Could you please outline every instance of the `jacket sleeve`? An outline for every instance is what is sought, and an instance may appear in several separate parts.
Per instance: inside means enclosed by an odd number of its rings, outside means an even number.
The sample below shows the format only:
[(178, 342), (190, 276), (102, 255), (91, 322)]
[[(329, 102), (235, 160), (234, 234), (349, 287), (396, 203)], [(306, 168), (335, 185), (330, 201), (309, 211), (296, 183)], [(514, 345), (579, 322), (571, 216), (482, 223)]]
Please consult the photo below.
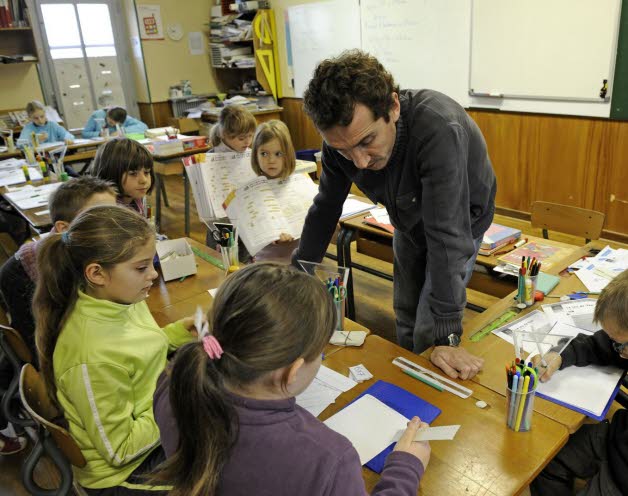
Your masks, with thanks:
[(124, 123), (124, 130), (126, 134), (138, 134), (136, 133), (143, 134), (148, 129), (147, 125), (141, 121), (132, 117), (128, 116)]
[(169, 351), (173, 351), (183, 345), (194, 340), (194, 336), (184, 327), (182, 319), (179, 321), (175, 322), (168, 325), (162, 329), (166, 335), (168, 339), (169, 343)]
[(611, 340), (604, 330), (600, 330), (592, 335), (580, 334), (574, 338), (561, 354), (562, 358), (561, 369), (574, 365), (579, 367), (589, 365), (614, 365), (628, 370), (628, 359), (624, 359), (613, 349)]
[(292, 264), (300, 269), (297, 260), (304, 260), (318, 262), (322, 260), (342, 212), (343, 205), (349, 193), (351, 186), (351, 182), (341, 169), (329, 148), (324, 143), (322, 162), (322, 173), (319, 185), (319, 192), (315, 197), (306, 217), (298, 249), (292, 254)]
[(421, 150), (418, 157), (422, 187), (422, 205), (425, 233), (428, 250), (427, 264), (432, 283), (432, 289), (428, 299), (435, 323), (434, 332), (435, 340), (443, 339), (451, 333), (462, 335), (462, 313), (466, 303), (465, 276), (465, 264), (474, 254), (474, 242), (471, 229), (469, 191), (467, 171), (468, 151), (468, 136), (464, 129), (457, 124), (449, 124), (428, 140)]
[(135, 411), (134, 392), (131, 378), (125, 368), (109, 363), (80, 364), (70, 369), (61, 376), (59, 386), (72, 402), (87, 434), (100, 455), (112, 466), (123, 466), (148, 451), (159, 442), (159, 431), (153, 416), (152, 404), (147, 410), (140, 412)]
[[(22, 140), (26, 140), (30, 143), (31, 134), (33, 131), (33, 127), (32, 123), (27, 123), (23, 128), (17, 141)], [(20, 142), (19, 147), (23, 147), (23, 143), (22, 145)]]
[(96, 114), (94, 111), (90, 116), (82, 131), (82, 137), (86, 139), (95, 138), (100, 136), (101, 128), (98, 124), (96, 120)]
[(57, 141), (74, 140), (75, 138), (73, 134), (59, 124), (55, 122), (51, 122), (54, 133), (54, 138), (50, 141)]
[[(420, 461), (410, 453), (393, 452), (388, 456), (380, 479), (370, 494), (374, 496), (416, 496), (421, 478), (424, 470)], [(350, 496), (363, 496), (367, 495), (360, 462), (357, 452), (352, 446), (344, 454), (338, 462), (336, 471), (330, 479), (327, 488), (323, 493), (327, 496), (337, 495)]]

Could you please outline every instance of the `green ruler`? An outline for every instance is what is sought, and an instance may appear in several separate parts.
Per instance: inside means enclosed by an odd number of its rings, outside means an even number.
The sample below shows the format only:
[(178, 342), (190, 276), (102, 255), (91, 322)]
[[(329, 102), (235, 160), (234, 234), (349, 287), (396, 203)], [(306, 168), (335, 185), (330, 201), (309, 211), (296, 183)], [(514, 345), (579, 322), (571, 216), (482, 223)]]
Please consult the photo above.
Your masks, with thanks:
[(517, 316), (520, 310), (516, 308), (507, 311), (503, 314), (472, 335), (469, 340), (473, 342), (478, 342), (489, 334), (493, 331), (512, 319)]
[(195, 255), (217, 267), (225, 271), (225, 268), (222, 261), (206, 253), (196, 247), (192, 246), (191, 248)]

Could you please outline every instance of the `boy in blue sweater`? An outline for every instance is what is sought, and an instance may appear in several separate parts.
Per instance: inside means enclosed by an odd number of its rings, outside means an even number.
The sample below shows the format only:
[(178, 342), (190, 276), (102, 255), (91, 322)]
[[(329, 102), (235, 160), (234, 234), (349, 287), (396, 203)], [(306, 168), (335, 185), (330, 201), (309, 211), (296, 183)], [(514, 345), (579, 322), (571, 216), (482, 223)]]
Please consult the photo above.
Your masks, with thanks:
[(83, 138), (105, 137), (107, 128), (109, 136), (117, 136), (117, 124), (121, 127), (125, 134), (143, 134), (148, 127), (146, 124), (139, 120), (127, 115), (127, 111), (121, 107), (110, 107), (112, 108), (97, 110), (91, 115), (83, 130), (82, 134)]
[(47, 118), (44, 105), (40, 102), (35, 100), (28, 103), (26, 107), (27, 114), (31, 122), (24, 126), (18, 140), (18, 146), (22, 146), (25, 144), (32, 144), (32, 132), (36, 134), (39, 144), (54, 142), (64, 142), (67, 144), (74, 142), (74, 136), (64, 128), (55, 122), (49, 121)]

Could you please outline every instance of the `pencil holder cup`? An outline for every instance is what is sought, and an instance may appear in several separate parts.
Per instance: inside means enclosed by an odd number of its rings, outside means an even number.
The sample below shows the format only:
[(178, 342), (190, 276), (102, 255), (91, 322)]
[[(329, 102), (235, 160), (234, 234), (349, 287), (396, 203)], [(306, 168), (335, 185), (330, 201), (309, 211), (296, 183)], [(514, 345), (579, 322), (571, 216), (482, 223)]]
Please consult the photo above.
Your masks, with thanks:
[(508, 428), (516, 432), (527, 432), (531, 430), (532, 422), (534, 401), (536, 389), (530, 391), (524, 392), (520, 388), (516, 389), (507, 387), (506, 396), (506, 420)]
[(230, 246), (221, 246), (220, 250), (224, 267), (227, 274), (234, 272), (239, 269), (238, 245), (236, 244)]
[(334, 299), (334, 305), (336, 313), (337, 318), (336, 322), (335, 331), (344, 331), (344, 323), (346, 303), (345, 298)]
[(526, 276), (525, 279), (525, 292), (524, 290), (525, 299), (524, 303), (528, 306), (532, 306), (535, 301), (535, 296), (537, 284), (538, 276)]

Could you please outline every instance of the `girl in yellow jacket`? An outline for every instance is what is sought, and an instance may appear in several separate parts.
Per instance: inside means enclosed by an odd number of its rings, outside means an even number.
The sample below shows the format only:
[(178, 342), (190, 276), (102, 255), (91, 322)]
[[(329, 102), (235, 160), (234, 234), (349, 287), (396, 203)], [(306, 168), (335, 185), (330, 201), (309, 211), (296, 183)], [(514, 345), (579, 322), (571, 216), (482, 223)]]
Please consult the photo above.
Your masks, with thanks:
[(159, 443), (159, 431), (154, 419), (152, 400), (157, 379), (165, 366), (167, 353), (192, 339), (193, 318), (189, 318), (160, 328), (152, 317), (145, 300), (157, 274), (153, 266), (155, 251), (155, 233), (145, 219), (131, 210), (116, 206), (99, 206), (81, 213), (64, 234), (51, 234), (43, 242), (38, 254), (39, 279), (33, 305), (36, 317), (36, 337), (41, 368), (49, 393), (62, 409), (72, 435), (87, 461), (86, 467), (74, 469), (76, 478), (89, 494), (105, 495), (152, 494), (165, 487), (151, 487), (139, 476), (149, 471), (164, 458)]

